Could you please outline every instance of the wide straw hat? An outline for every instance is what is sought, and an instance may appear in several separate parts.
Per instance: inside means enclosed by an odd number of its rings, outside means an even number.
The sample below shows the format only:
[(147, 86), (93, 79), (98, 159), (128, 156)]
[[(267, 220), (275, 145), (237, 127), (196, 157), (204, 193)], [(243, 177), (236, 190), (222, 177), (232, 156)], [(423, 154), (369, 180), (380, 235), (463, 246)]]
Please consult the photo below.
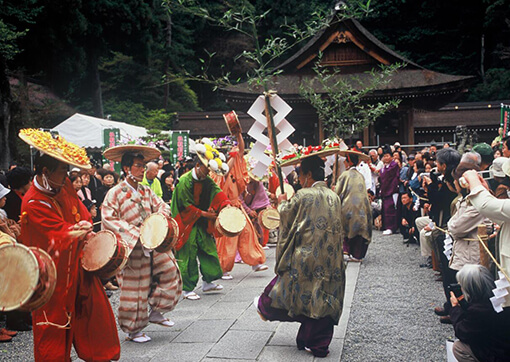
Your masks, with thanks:
[(369, 162), (370, 160), (370, 156), (361, 152), (356, 151), (352, 150), (341, 150), (340, 152), (339, 150), (339, 155), (343, 157), (348, 157), (349, 155), (353, 155), (358, 156), (359, 160), (365, 162)]
[(103, 152), (103, 156), (107, 159), (111, 161), (117, 162), (121, 162), (122, 158), (125, 153), (141, 154), (145, 161), (153, 160), (159, 158), (161, 152), (157, 149), (152, 147), (140, 145), (121, 145), (119, 146), (115, 146), (107, 149)]
[(21, 129), (18, 136), (25, 142), (39, 151), (62, 162), (78, 167), (81, 169), (90, 169), (91, 167), (89, 158), (85, 149), (73, 143), (66, 141), (62, 136), (58, 135), (54, 136), (49, 132), (36, 129)]
[(206, 138), (202, 138), (201, 140), (195, 141), (195, 150), (197, 155), (201, 162), (213, 172), (220, 176), (225, 176), (229, 171), (229, 167), (225, 155), (214, 147), (213, 143), (210, 139)]
[(285, 156), (281, 157), (281, 167), (293, 166), (300, 163), (304, 159), (312, 156), (325, 157), (332, 155), (339, 152), (340, 150), (338, 146), (310, 146), (306, 147), (303, 147), (295, 152), (286, 154)]

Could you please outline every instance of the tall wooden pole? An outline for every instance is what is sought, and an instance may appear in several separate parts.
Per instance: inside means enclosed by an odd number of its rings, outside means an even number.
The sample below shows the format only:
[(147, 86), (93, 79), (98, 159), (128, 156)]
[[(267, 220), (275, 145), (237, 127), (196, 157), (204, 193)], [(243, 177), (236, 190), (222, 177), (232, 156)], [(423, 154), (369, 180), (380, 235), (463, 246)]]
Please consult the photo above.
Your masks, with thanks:
[(283, 177), (280, 165), (277, 161), (277, 156), (279, 152), (278, 147), (277, 137), (274, 124), (274, 118), (273, 109), (271, 105), (270, 99), (271, 95), (267, 90), (264, 95), (265, 99), (265, 113), (267, 122), (268, 136), (270, 140), (273, 158), (275, 164), (276, 170), (280, 185), (280, 189), (282, 194), (284, 193)]

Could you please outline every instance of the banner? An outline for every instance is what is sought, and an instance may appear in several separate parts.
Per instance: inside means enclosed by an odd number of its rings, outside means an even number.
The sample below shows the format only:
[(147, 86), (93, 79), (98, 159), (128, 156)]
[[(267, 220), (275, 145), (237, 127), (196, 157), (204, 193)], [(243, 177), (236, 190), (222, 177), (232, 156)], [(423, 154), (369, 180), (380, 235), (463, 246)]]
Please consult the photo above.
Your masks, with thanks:
[(504, 137), (508, 135), (509, 129), (509, 123), (510, 109), (510, 105), (501, 104), (501, 118), (500, 127), (503, 128), (503, 135)]
[[(120, 129), (116, 128), (111, 128), (109, 129), (103, 129), (103, 151), (108, 148), (113, 147), (119, 144), (120, 136)], [(120, 174), (121, 172), (121, 167), (120, 163), (107, 160), (103, 158), (103, 164), (109, 163), (111, 165), (111, 169)]]
[(174, 166), (178, 161), (184, 160), (189, 154), (189, 131), (170, 131), (170, 154), (171, 162)]

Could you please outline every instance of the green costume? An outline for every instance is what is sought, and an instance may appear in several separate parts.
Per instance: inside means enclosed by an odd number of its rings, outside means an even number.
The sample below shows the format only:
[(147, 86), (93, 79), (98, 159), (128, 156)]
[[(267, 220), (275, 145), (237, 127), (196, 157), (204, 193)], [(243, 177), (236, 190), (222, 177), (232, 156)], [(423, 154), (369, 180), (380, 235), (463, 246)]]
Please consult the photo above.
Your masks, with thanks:
[(198, 281), (198, 273), (199, 265), (196, 258), (200, 261), (200, 270), (204, 281), (209, 283), (220, 278), (223, 274), (218, 257), (215, 241), (212, 235), (214, 231), (214, 223), (200, 216), (202, 211), (206, 211), (212, 208), (217, 212), (230, 203), (226, 196), (213, 180), (209, 176), (201, 181), (194, 179), (192, 170), (181, 177), (173, 192), (171, 206), (172, 217), (179, 223), (180, 232), (178, 246), (184, 244), (175, 254), (182, 277), (184, 291), (193, 291)]
[(280, 226), (278, 239), (275, 272), (278, 276), (277, 280), (269, 295), (272, 300), (272, 307), (287, 310), (290, 317), (302, 316), (317, 319), (330, 316), (336, 325), (339, 321), (342, 311), (345, 286), (345, 269), (342, 250), (342, 225), (340, 221), (341, 207), (341, 202), (338, 196), (323, 182), (317, 182), (312, 187), (301, 189), (288, 201), (282, 202), (278, 208), (280, 215)]

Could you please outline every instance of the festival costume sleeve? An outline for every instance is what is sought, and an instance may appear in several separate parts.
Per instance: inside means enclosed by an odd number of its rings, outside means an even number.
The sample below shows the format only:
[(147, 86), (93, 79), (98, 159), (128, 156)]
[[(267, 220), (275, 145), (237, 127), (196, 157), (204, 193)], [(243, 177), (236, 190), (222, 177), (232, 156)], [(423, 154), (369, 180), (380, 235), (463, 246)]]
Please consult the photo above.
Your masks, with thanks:
[[(69, 229), (75, 224), (66, 222), (56, 209), (56, 206), (48, 202), (40, 200), (29, 200), (24, 211), (30, 225), (33, 230), (32, 233), (36, 233), (40, 235), (44, 235), (44, 245), (34, 245), (27, 235), (22, 235), (22, 240), (25, 245), (30, 246), (37, 246), (47, 251), (51, 250), (56, 251), (60, 251), (65, 249), (76, 239), (69, 236)], [(53, 240), (55, 244), (51, 246), (48, 244)]]
[[(195, 205), (194, 185), (191, 172), (182, 177), (173, 193), (171, 207), (172, 215), (179, 225), (179, 238), (175, 249), (178, 250), (185, 244), (194, 225), (201, 216), (201, 209)], [(204, 209), (212, 208), (217, 212), (230, 203), (226, 195), (209, 176), (206, 180), (200, 181), (203, 185), (200, 192), (210, 192), (209, 205), (205, 205)], [(215, 230), (213, 223), (209, 221), (207, 231), (214, 234)], [(199, 194), (196, 198), (199, 199)]]
[[(292, 260), (293, 246), (291, 245), (294, 239), (293, 237), (298, 227), (301, 220), (295, 220), (301, 205), (301, 197), (300, 193), (296, 193), (290, 200), (281, 202), (278, 206), (278, 211), (280, 215), (280, 230), (278, 236), (276, 257), (275, 266), (275, 273), (284, 272), (290, 268), (290, 263)], [(287, 260), (289, 262), (284, 265), (283, 260)]]
[(201, 210), (194, 205), (193, 184), (190, 173), (189, 173), (182, 176), (172, 195), (171, 210), (171, 215), (176, 221), (179, 227), (179, 237), (175, 249), (179, 251), (188, 239), (191, 231), (195, 223), (201, 216)]
[(131, 224), (119, 216), (118, 211), (120, 208), (120, 198), (119, 191), (120, 189), (116, 188), (107, 193), (101, 207), (101, 212), (103, 227), (103, 229), (114, 231), (124, 242), (126, 242), (129, 248), (129, 255), (135, 247), (140, 235), (140, 228)]

